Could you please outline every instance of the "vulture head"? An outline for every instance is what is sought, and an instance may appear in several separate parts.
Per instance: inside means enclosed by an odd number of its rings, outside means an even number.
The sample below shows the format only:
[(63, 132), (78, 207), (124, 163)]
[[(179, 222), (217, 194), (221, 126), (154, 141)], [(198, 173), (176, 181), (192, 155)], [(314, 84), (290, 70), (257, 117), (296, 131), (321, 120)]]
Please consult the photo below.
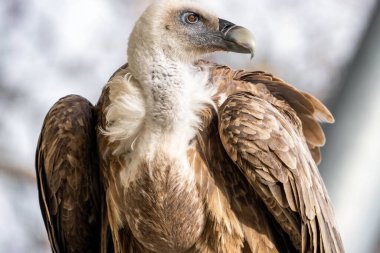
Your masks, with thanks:
[[(252, 33), (247, 29), (220, 18), (204, 10), (197, 3), (169, 0), (164, 1), (159, 1), (151, 5), (142, 15), (137, 22), (129, 38), (128, 51), (128, 60), (133, 72), (133, 68), (139, 68), (144, 62), (140, 61), (161, 61), (163, 58), (174, 62), (191, 63), (199, 59), (206, 54), (218, 51), (228, 51), (242, 53), (247, 53), (253, 56), (255, 49), (255, 41)], [(154, 59), (156, 57), (161, 59)]]

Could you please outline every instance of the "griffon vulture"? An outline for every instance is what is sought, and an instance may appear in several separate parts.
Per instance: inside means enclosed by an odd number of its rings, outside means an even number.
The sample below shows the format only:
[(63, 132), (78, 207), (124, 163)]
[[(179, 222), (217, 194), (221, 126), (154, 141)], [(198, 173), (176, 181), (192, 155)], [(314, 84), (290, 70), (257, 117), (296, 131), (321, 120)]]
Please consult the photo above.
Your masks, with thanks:
[(333, 117), (323, 104), (311, 95), (301, 91), (268, 73), (233, 70), (228, 67), (201, 60), (202, 56), (217, 51), (226, 51), (253, 54), (255, 47), (253, 36), (247, 29), (216, 17), (193, 3), (169, 1), (159, 1), (150, 6), (138, 20), (130, 36), (127, 53), (129, 63), (117, 70), (107, 83), (96, 107), (80, 96), (72, 95), (60, 99), (47, 114), (42, 129), (36, 153), (36, 168), (41, 209), (53, 252), (128, 252), (175, 253), (305, 252), (344, 252), (328, 195), (316, 165), (320, 160), (319, 148), (324, 144), (325, 138), (319, 122), (333, 122)]

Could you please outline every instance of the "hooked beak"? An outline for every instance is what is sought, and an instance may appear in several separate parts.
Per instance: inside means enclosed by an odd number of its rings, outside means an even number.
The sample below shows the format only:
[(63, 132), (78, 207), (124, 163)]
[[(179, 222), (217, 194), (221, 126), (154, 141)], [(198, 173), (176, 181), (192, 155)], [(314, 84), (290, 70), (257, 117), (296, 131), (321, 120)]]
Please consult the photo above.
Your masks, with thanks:
[(228, 51), (240, 53), (247, 53), (251, 54), (251, 59), (253, 58), (255, 51), (256, 43), (253, 34), (247, 29), (243, 27), (234, 24), (228, 21), (219, 18), (219, 30), (222, 34), (222, 39), (223, 39)]

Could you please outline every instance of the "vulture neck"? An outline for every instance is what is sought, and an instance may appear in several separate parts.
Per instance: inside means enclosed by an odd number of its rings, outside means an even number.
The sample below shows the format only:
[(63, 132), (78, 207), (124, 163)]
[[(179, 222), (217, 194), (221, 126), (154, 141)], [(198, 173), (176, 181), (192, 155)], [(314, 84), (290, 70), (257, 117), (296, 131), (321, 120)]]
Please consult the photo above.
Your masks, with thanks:
[(171, 128), (186, 117), (187, 110), (189, 106), (186, 99), (187, 96), (191, 95), (189, 90), (187, 77), (190, 70), (190, 66), (186, 66), (160, 56), (158, 59), (154, 59), (150, 64), (146, 66), (144, 73), (137, 78), (141, 83), (145, 97), (147, 97), (148, 119), (153, 121), (154, 123), (163, 128)]
[[(152, 134), (163, 136), (165, 140), (178, 144), (178, 139), (182, 139), (187, 146), (189, 140), (194, 137), (195, 133), (200, 121), (197, 115), (203, 106), (211, 102), (211, 92), (205, 87), (208, 80), (208, 72), (195, 67), (193, 64), (176, 61), (166, 56), (163, 51), (153, 50), (145, 50), (143, 54), (137, 54), (140, 56), (137, 62), (134, 58), (130, 65), (131, 73), (140, 84), (145, 98), (146, 108), (145, 126), (148, 128), (148, 139), (152, 140)], [(162, 139), (156, 138), (158, 143), (161, 143)], [(173, 139), (173, 141), (168, 140)]]

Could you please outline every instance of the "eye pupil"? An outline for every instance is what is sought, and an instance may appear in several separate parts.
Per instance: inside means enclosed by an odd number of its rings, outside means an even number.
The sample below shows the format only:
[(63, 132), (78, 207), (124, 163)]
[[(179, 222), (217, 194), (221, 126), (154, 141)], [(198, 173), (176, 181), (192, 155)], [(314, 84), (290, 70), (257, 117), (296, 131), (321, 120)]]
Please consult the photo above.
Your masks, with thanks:
[(186, 19), (187, 19), (188, 23), (194, 23), (198, 22), (199, 19), (197, 15), (195, 14), (189, 14)]

